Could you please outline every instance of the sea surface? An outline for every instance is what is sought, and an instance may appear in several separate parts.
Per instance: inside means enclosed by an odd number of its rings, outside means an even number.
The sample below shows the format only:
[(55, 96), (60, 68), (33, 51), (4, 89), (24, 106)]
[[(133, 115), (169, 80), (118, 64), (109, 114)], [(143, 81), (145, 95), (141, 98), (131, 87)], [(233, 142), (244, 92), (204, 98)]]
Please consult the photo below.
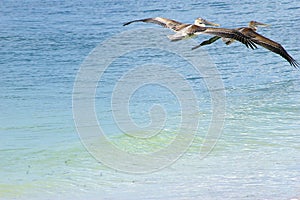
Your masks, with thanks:
[[(229, 0), (187, 1), (130, 1), (126, 0), (114, 1), (79, 1), (1, 0), (0, 5), (0, 188), (0, 199), (198, 199), (266, 199), (279, 200), (300, 199), (300, 70), (294, 68), (281, 57), (261, 47), (252, 50), (237, 42), (228, 47), (220, 41), (193, 51), (185, 49), (210, 37), (202, 34), (197, 38), (171, 43), (166, 36), (173, 33), (154, 24), (137, 23), (122, 27), (123, 23), (137, 19), (160, 16), (192, 24), (197, 16), (230, 28), (246, 26), (251, 19), (272, 25), (267, 28), (260, 28), (258, 32), (280, 43), (300, 63), (300, 2), (296, 0), (270, 1), (248, 0), (237, 3)], [(92, 143), (93, 139), (83, 124), (77, 121), (80, 116), (88, 125), (95, 116), (109, 144), (125, 154), (119, 154), (100, 143)], [(79, 78), (93, 55), (98, 63), (107, 63), (107, 68), (100, 64), (90, 76)], [(89, 113), (84, 102), (92, 102), (95, 113)], [(77, 90), (78, 85), (86, 91), (92, 91), (92, 98)], [(198, 125), (195, 136), (189, 141), (195, 121)], [(195, 70), (195, 65), (210, 66), (202, 72)], [(204, 143), (209, 147), (206, 155), (200, 156)], [(135, 49), (128, 48), (134, 41), (139, 41)], [(213, 120), (219, 129), (210, 129)], [(150, 133), (156, 128), (156, 124), (161, 125), (158, 132)], [(144, 158), (148, 155), (158, 156), (153, 160)], [(123, 119), (128, 110), (131, 120)], [(166, 155), (161, 153), (171, 145)], [(194, 58), (199, 59), (194, 63), (188, 62)], [(134, 157), (142, 159), (131, 163)], [(217, 88), (209, 86), (216, 82)], [(188, 89), (184, 86), (191, 86), (192, 92)], [(181, 51), (190, 53), (180, 55)], [(215, 99), (214, 94), (220, 94)], [(81, 104), (76, 104), (79, 98)]]

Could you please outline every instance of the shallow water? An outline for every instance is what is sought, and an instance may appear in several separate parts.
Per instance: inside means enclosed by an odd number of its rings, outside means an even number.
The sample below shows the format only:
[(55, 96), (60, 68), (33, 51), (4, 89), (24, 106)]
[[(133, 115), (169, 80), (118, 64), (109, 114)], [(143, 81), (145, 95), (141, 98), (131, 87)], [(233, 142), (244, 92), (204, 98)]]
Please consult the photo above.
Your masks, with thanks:
[[(299, 62), (299, 19), (300, 5), (298, 1), (265, 2), (255, 1), (247, 1), (237, 5), (227, 1), (208, 1), (204, 4), (198, 1), (181, 2), (167, 1), (161, 2), (135, 1), (91, 1), (49, 2), (29, 0), (21, 3), (17, 1), (1, 1), (0, 66), (1, 111), (0, 116), (0, 199), (205, 199), (285, 199), (300, 198), (300, 91), (299, 70), (294, 69), (281, 57), (261, 48), (252, 51), (237, 43), (228, 48), (219, 41), (215, 44), (192, 52), (192, 57), (203, 52), (207, 53), (216, 67), (224, 85), (226, 112), (224, 127), (218, 142), (212, 152), (204, 158), (200, 160), (199, 150), (204, 141), (212, 116), (212, 103), (203, 76), (196, 73), (187, 62), (168, 52), (146, 49), (141, 52), (131, 52), (115, 60), (107, 70), (96, 90), (95, 108), (102, 127), (113, 144), (123, 151), (140, 154), (158, 151), (167, 147), (175, 139), (180, 121), (177, 96), (165, 88), (155, 85), (147, 85), (133, 95), (130, 110), (132, 117), (139, 126), (146, 127), (151, 123), (148, 112), (154, 104), (164, 105), (168, 120), (161, 134), (146, 140), (125, 136), (113, 122), (111, 111), (111, 93), (115, 86), (115, 82), (134, 66), (157, 63), (170, 66), (177, 73), (181, 73), (193, 88), (198, 102), (199, 112), (193, 113), (190, 119), (199, 118), (199, 129), (193, 142), (184, 154), (170, 165), (153, 173), (139, 174), (124, 173), (108, 167), (97, 160), (86, 150), (77, 133), (73, 117), (72, 104), (73, 86), (80, 66), (93, 49), (106, 40), (125, 31), (157, 26), (148, 24), (133, 24), (127, 27), (122, 26), (123, 22), (147, 17), (162, 16), (185, 22), (191, 22), (199, 16), (227, 27), (245, 26), (251, 19), (271, 24), (270, 28), (260, 29), (259, 32), (281, 43), (292, 56)], [(132, 84), (148, 77), (146, 72), (144, 76), (132, 80)], [(208, 36), (201, 36), (192, 42), (197, 43)]]

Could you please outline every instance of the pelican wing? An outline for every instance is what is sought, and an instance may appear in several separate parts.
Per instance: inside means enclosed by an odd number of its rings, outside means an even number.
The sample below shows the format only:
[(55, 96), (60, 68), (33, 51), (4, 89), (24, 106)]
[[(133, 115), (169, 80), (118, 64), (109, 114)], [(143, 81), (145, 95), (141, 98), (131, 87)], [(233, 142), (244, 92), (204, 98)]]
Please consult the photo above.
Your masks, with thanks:
[(160, 17), (157, 17), (153, 18), (149, 18), (137, 20), (134, 20), (123, 24), (123, 26), (125, 26), (135, 22), (139, 22), (152, 23), (157, 24), (164, 27), (171, 29), (176, 32), (188, 26), (189, 26), (189, 24), (185, 24), (174, 20)]
[(199, 47), (211, 44), (220, 39), (222, 37), (217, 36), (213, 36), (215, 37), (211, 37), (210, 39), (204, 41), (198, 45), (193, 47), (192, 50), (199, 48)]
[(189, 28), (189, 33), (187, 34), (208, 34), (218, 36), (224, 38), (228, 38), (236, 40), (240, 42), (253, 49), (257, 48), (251, 38), (236, 30), (232, 29), (221, 28), (205, 27), (201, 27), (194, 25)]
[(252, 30), (251, 28), (246, 28), (242, 30), (242, 33), (252, 38), (253, 42), (275, 53), (280, 55), (281, 56), (289, 62), (291, 66), (297, 68), (300, 66), (298, 62), (290, 56), (287, 52), (280, 44), (265, 37)]

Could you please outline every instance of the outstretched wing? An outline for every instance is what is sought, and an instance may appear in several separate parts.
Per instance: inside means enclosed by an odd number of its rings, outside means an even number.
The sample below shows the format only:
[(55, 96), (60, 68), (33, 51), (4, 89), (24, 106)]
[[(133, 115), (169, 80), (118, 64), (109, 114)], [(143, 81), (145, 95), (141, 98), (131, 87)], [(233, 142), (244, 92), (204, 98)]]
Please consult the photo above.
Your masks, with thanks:
[(199, 47), (211, 44), (220, 39), (222, 37), (216, 36), (213, 37), (209, 39), (204, 41), (198, 45), (193, 47), (192, 50), (199, 48)]
[(243, 33), (248, 36), (257, 44), (281, 56), (289, 62), (291, 66), (297, 68), (300, 66), (298, 62), (290, 56), (284, 48), (278, 43), (272, 40), (261, 35), (249, 28), (241, 30), (242, 32)]
[(177, 31), (181, 30), (183, 28), (188, 26), (190, 24), (185, 24), (174, 20), (160, 17), (157, 17), (153, 18), (148, 18), (136, 20), (131, 21), (123, 24), (123, 26), (125, 26), (135, 22), (139, 22), (152, 23), (157, 24), (164, 27), (168, 28), (176, 32)]
[(240, 42), (253, 49), (257, 48), (251, 38), (236, 30), (232, 29), (221, 28), (205, 27), (201, 27), (194, 25), (190, 27), (189, 34), (208, 34), (218, 36), (224, 38), (228, 38), (236, 40)]

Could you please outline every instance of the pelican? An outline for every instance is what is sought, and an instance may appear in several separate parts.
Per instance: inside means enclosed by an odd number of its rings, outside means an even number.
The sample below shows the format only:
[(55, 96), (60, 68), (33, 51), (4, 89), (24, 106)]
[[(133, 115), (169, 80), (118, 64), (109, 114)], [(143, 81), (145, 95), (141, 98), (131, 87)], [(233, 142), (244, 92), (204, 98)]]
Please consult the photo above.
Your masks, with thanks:
[[(237, 30), (241, 32), (242, 29), (246, 28), (250, 28), (254, 30), (255, 31), (257, 31), (258, 27), (266, 27), (270, 26), (269, 24), (265, 24), (260, 22), (254, 21), (250, 21), (248, 25), (248, 27), (237, 28), (236, 30)], [(217, 36), (215, 36), (213, 37), (208, 40), (203, 41), (202, 43), (192, 48), (192, 50), (199, 48), (199, 47), (211, 44), (220, 39), (222, 37)], [(222, 38), (223, 42), (228, 45), (232, 44), (234, 41), (233, 39), (223, 38)]]
[[(246, 36), (250, 37), (253, 42), (279, 55), (289, 62), (290, 65), (296, 68), (300, 66), (298, 62), (288, 54), (286, 50), (282, 47), (282, 45), (272, 40), (261, 35), (256, 32), (259, 26), (266, 27), (270, 25), (259, 22), (254, 21), (250, 21), (248, 27), (243, 27), (235, 29), (237, 30)], [(193, 49), (195, 49), (201, 46), (207, 45), (212, 43), (216, 41), (222, 37), (216, 36), (215, 36), (203, 42), (199, 45), (192, 48)], [(232, 44), (235, 41), (232, 39), (228, 39), (223, 37), (223, 41), (228, 45)]]
[[(154, 17), (156, 18), (149, 18), (137, 20), (134, 20), (123, 24), (123, 26), (126, 26), (130, 24), (135, 22), (139, 22), (152, 23), (157, 24), (170, 29), (174, 31), (175, 32), (177, 32), (183, 29), (192, 25), (193, 24), (187, 24), (176, 21), (171, 19), (159, 17)], [(215, 26), (219, 26), (221, 25), (211, 22), (210, 22), (202, 18), (198, 18), (194, 21), (194, 25), (201, 26), (199, 27), (204, 27), (207, 25)]]
[(230, 39), (233, 39), (241, 42), (247, 46), (247, 47), (256, 48), (255, 44), (251, 41), (249, 37), (244, 35), (238, 31), (233, 29), (215, 28), (210, 27), (206, 27), (206, 25), (217, 26), (221, 26), (218, 24), (216, 24), (208, 21), (202, 18), (197, 18), (194, 23), (195, 24), (186, 24), (170, 19), (160, 17), (157, 17), (153, 18), (148, 18), (136, 20), (131, 21), (123, 24), (123, 26), (126, 26), (132, 23), (137, 22), (141, 22), (152, 23), (157, 24), (170, 29), (174, 31), (176, 33), (173, 35), (169, 35), (168, 38), (172, 41), (176, 41), (192, 37), (194, 37), (201, 34), (208, 34)]

